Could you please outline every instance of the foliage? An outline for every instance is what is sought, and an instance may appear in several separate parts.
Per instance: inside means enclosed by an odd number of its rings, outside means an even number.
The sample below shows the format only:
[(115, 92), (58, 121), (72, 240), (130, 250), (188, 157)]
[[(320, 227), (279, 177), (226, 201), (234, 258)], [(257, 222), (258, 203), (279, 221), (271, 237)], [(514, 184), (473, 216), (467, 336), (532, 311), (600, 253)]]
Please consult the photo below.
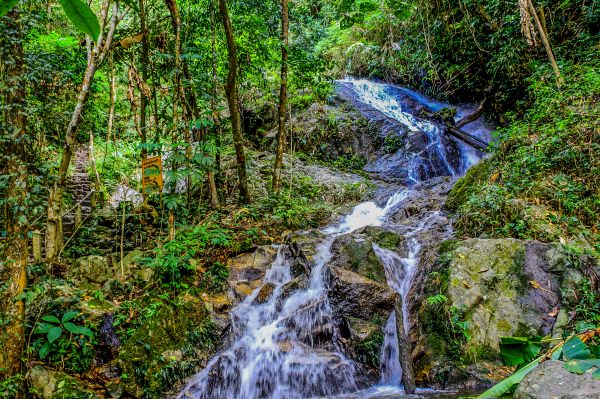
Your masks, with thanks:
[(21, 374), (16, 374), (16, 375), (3, 379), (0, 383), (0, 399), (18, 399), (22, 397), (23, 387), (24, 389), (25, 377)]
[[(585, 342), (591, 340), (600, 333), (600, 329), (595, 328), (567, 338), (559, 343), (549, 350), (520, 368), (512, 375), (478, 396), (478, 399), (483, 399), (498, 398), (508, 392), (521, 382), (525, 375), (535, 368), (543, 361), (547, 359), (557, 360), (561, 359), (565, 362), (563, 367), (567, 370), (578, 374), (582, 374), (594, 368), (596, 368), (592, 375), (593, 378), (600, 379), (600, 361), (592, 355), (592, 352), (597, 354), (598, 352), (595, 345), (592, 351)], [(503, 339), (509, 345), (522, 345), (526, 353), (523, 359), (527, 359), (531, 357), (535, 357), (539, 352), (538, 344), (531, 342), (526, 338), (518, 337), (508, 337)], [(511, 348), (505, 353), (511, 363), (520, 360), (516, 354), (515, 348)]]
[(227, 266), (217, 261), (210, 265), (208, 269), (203, 273), (201, 282), (199, 287), (208, 292), (216, 293), (222, 291), (225, 285), (230, 274), (230, 272)]
[(475, 236), (534, 238), (546, 241), (554, 241), (560, 238), (579, 236), (593, 243), (598, 241), (598, 222), (600, 218), (599, 185), (600, 167), (598, 153), (600, 149), (597, 132), (599, 125), (600, 72), (593, 65), (564, 68), (568, 81), (561, 91), (557, 89), (547, 69), (541, 68), (531, 80), (530, 90), (535, 101), (523, 120), (514, 119), (510, 126), (499, 131), (500, 141), (492, 159), (493, 169), (482, 184), (472, 192), (459, 207), (457, 227), (464, 234)]
[[(198, 262), (200, 257), (205, 256), (205, 253), (214, 248), (225, 247), (231, 245), (231, 233), (227, 230), (217, 227), (205, 225), (186, 228), (179, 231), (174, 239), (165, 243), (162, 247), (155, 249), (155, 258), (149, 258), (145, 260), (146, 265), (156, 270), (162, 282), (168, 285), (185, 288), (185, 278), (191, 275), (198, 270)], [(215, 270), (215, 277), (219, 282), (223, 272)]]
[(39, 358), (43, 360), (48, 357), (54, 362), (59, 362), (65, 365), (69, 369), (76, 372), (82, 372), (87, 370), (91, 365), (93, 354), (93, 349), (92, 345), (94, 336), (91, 330), (83, 326), (74, 323), (75, 319), (79, 316), (79, 312), (75, 311), (66, 311), (60, 319), (53, 315), (46, 315), (41, 318), (42, 322), (38, 322), (34, 330), (34, 334), (41, 335), (45, 337), (37, 339), (34, 345), (37, 349)]
[(510, 366), (517, 366), (517, 368), (529, 363), (534, 360), (541, 350), (540, 338), (536, 337), (532, 339), (525, 337), (502, 337), (500, 344), (500, 353), (505, 365)]

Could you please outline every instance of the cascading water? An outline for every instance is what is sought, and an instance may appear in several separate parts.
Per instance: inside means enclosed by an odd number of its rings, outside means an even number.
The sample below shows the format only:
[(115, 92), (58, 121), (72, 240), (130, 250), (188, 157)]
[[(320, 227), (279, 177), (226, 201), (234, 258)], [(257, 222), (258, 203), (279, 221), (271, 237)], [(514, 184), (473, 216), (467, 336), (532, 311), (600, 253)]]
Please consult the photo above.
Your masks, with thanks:
[[(179, 395), (177, 399), (248, 399), (269, 398), (294, 399), (331, 396), (356, 391), (355, 366), (338, 345), (339, 332), (334, 328), (332, 309), (329, 301), (326, 280), (326, 267), (333, 256), (331, 250), (335, 239), (367, 226), (397, 227), (390, 217), (415, 189), (402, 188), (388, 198), (383, 208), (371, 201), (360, 204), (339, 223), (326, 227), (322, 231), (325, 237), (316, 249), (309, 280), (305, 289), (299, 289), (288, 297), (284, 295), (286, 285), (292, 281), (290, 260), (286, 255), (286, 246), (280, 246), (275, 260), (266, 274), (263, 284), (231, 311), (233, 343), (229, 348), (216, 355)], [(419, 234), (431, 226), (440, 213), (432, 212), (411, 228), (405, 234), (408, 251), (406, 258), (373, 244), (374, 251), (383, 263), (388, 285), (402, 296), (405, 333), (409, 331), (408, 294), (418, 265), (421, 248)], [(412, 130), (425, 131), (430, 139), (430, 146), (434, 146), (447, 166), (444, 175), (454, 176), (456, 172), (446, 159), (440, 131), (433, 123), (420, 120), (402, 110), (402, 104), (381, 85), (359, 80), (356, 84), (359, 100), (379, 110)], [(381, 384), (398, 385), (402, 374), (398, 358), (399, 352), (395, 316), (393, 311), (386, 324), (384, 343), (381, 354), (382, 372)], [(266, 301), (259, 301), (260, 291), (268, 284), (273, 292)], [(331, 342), (326, 350), (314, 344), (325, 334)], [(413, 174), (414, 183), (418, 182), (418, 175)]]

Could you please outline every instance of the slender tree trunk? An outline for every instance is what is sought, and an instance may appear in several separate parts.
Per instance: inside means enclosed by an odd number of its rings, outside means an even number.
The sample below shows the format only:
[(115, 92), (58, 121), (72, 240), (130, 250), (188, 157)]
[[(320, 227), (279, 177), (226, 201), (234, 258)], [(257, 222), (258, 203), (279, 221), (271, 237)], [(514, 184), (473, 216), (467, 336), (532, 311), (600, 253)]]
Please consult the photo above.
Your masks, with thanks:
[[(148, 67), (149, 59), (148, 38), (146, 24), (146, 17), (145, 0), (139, 0), (140, 27), (143, 35), (142, 40), (142, 46), (141, 69), (142, 80), (145, 84), (148, 79)], [(142, 149), (141, 151), (142, 159), (146, 159), (148, 152), (146, 144), (147, 142), (147, 122), (146, 113), (148, 100), (144, 91), (145, 90), (140, 90), (140, 125)]]
[(233, 29), (227, 7), (226, 0), (219, 0), (219, 7), (227, 40), (228, 54), (228, 76), (226, 86), (226, 93), (228, 100), (228, 105), (231, 117), (233, 138), (236, 154), (239, 188), (240, 202), (247, 204), (252, 202), (251, 194), (248, 187), (245, 152), (243, 140), (241, 115), (238, 105), (237, 78), (237, 50), (235, 42)]
[(549, 59), (557, 79), (557, 84), (559, 88), (564, 82), (559, 67), (557, 63), (544, 27), (541, 22), (532, 0), (526, 0), (531, 14), (533, 17), (537, 27)]
[(76, 135), (85, 105), (89, 96), (89, 92), (97, 68), (103, 61), (110, 50), (118, 21), (118, 5), (114, 3), (111, 21), (108, 31), (104, 40), (104, 28), (107, 23), (110, 0), (104, 0), (100, 16), (101, 26), (101, 34), (91, 51), (76, 105), (66, 132), (63, 152), (58, 173), (58, 179), (51, 191), (49, 196), (46, 235), (46, 260), (51, 264), (56, 262), (62, 246), (63, 239), (62, 224), (62, 200), (68, 171), (76, 140)]
[(395, 305), (396, 331), (398, 339), (399, 357), (400, 364), (402, 368), (402, 383), (406, 394), (414, 394), (416, 390), (413, 368), (412, 366), (410, 344), (405, 330), (404, 323), (409, 323), (403, 319), (402, 304), (402, 297), (398, 294), (396, 298)]
[(109, 109), (108, 120), (106, 141), (107, 143), (110, 141), (113, 129), (114, 123), (115, 110), (116, 96), (116, 77), (114, 71), (114, 66), (112, 58), (112, 54), (110, 57), (110, 80), (109, 103)]
[(279, 120), (277, 136), (276, 154), (273, 175), (272, 188), (274, 192), (278, 192), (281, 186), (281, 176), (283, 161), (283, 153), (285, 146), (285, 141), (287, 106), (287, 101), (288, 53), (288, 46), (289, 42), (288, 37), (289, 23), (288, 4), (288, 0), (281, 0), (282, 18), (281, 16), (282, 33), (281, 54), (282, 52), (281, 65), (281, 82), (279, 103), (278, 110), (278, 116)]
[(28, 258), (27, 231), (27, 221), (22, 219), (26, 214), (27, 204), (26, 200), (28, 191), (27, 185), (28, 179), (26, 159), (26, 125), (24, 63), (19, 10), (11, 10), (6, 19), (7, 27), (14, 32), (3, 56), (5, 76), (4, 104), (6, 108), (4, 118), (7, 137), (9, 137), (5, 150), (9, 158), (5, 168), (9, 178), (6, 192), (8, 201), (7, 215), (8, 246), (0, 261), (0, 281), (6, 282), (6, 287), (1, 291), (0, 298), (0, 380), (19, 372), (21, 367), (20, 358), (25, 341), (24, 328), (25, 306), (21, 296), (26, 286), (26, 269)]
[(217, 189), (222, 183), (220, 178), (221, 170), (221, 158), (222, 132), (219, 114), (217, 110), (218, 86), (217, 61), (216, 45), (215, 0), (211, 0), (210, 5), (211, 38), (212, 78), (212, 92), (211, 107), (214, 126), (215, 142), (217, 150), (216, 149), (215, 160), (217, 175), (215, 179), (215, 193), (218, 203), (218, 194)]

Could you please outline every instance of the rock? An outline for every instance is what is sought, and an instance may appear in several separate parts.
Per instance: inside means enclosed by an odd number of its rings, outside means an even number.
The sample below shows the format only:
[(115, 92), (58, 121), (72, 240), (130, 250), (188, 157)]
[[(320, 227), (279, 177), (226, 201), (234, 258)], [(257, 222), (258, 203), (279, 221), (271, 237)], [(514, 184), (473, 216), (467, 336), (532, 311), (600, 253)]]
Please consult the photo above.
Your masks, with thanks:
[(544, 336), (551, 333), (556, 318), (550, 315), (556, 307), (560, 309), (560, 271), (564, 269), (564, 257), (557, 256), (556, 246), (533, 241), (527, 242), (514, 239), (480, 240), (466, 240), (454, 251), (449, 267), (448, 295), (452, 305), (470, 315), (468, 319), (470, 339), (468, 346), (472, 351), (481, 346), (489, 349), (498, 354), (500, 336)]
[(270, 267), (277, 255), (277, 248), (273, 246), (261, 246), (254, 249), (252, 252), (244, 253), (232, 259), (228, 260), (227, 266), (230, 271), (229, 283), (232, 288), (242, 295), (249, 295), (246, 289), (236, 290), (236, 285), (245, 285), (250, 287), (250, 292), (261, 284), (266, 272)]
[(404, 237), (398, 235), (380, 228), (366, 228), (350, 234), (338, 237), (334, 242), (331, 249), (333, 256), (329, 265), (349, 270), (362, 276), (373, 280), (383, 284), (387, 283), (384, 265), (375, 252), (373, 248), (373, 243), (395, 250), (402, 246), (402, 252), (407, 252), (403, 245)]
[(30, 392), (34, 397), (42, 399), (82, 398), (100, 399), (93, 391), (86, 389), (84, 384), (80, 381), (66, 374), (48, 369), (40, 365), (36, 365), (29, 371), (28, 376), (30, 387)]
[(337, 315), (348, 316), (358, 318), (365, 320), (371, 320), (376, 317), (383, 319), (387, 318), (393, 308), (396, 294), (393, 290), (386, 285), (355, 273), (338, 267), (329, 267), (330, 276), (329, 283), (329, 296), (332, 307)]
[(47, 399), (51, 398), (56, 388), (56, 384), (57, 380), (56, 376), (56, 372), (51, 372), (46, 369), (40, 365), (35, 366), (29, 371), (28, 376), (31, 386), (38, 397), (41, 398)]
[(106, 257), (95, 255), (90, 255), (78, 259), (75, 264), (69, 271), (69, 277), (70, 277), (77, 281), (82, 281), (95, 284), (102, 285), (112, 278), (114, 277), (114, 272), (110, 263)]
[[(228, 324), (223, 322), (219, 314), (211, 314), (208, 309), (219, 307), (198, 297), (187, 294), (183, 294), (170, 305), (163, 305), (153, 317), (147, 319), (121, 347), (118, 357), (110, 364), (119, 368), (121, 372), (120, 388), (128, 395), (135, 397), (167, 397), (166, 391), (177, 390), (184, 379), (198, 371), (216, 351)], [(223, 298), (214, 299), (213, 303), (226, 302)], [(223, 309), (229, 308), (224, 305)]]
[(258, 294), (255, 300), (255, 303), (261, 304), (267, 302), (273, 293), (275, 286), (273, 283), (265, 283), (258, 293)]
[(574, 374), (564, 369), (563, 362), (550, 360), (544, 362), (527, 374), (519, 385), (514, 396), (515, 399), (596, 399), (600, 398), (600, 380), (591, 379), (591, 372), (580, 375)]

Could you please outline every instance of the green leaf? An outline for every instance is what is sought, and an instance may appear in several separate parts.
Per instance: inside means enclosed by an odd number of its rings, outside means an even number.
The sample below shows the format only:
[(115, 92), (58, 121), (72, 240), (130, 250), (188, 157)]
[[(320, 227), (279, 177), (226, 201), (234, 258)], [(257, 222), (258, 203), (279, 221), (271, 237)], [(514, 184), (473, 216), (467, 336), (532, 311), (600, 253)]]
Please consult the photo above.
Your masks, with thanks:
[(53, 323), (60, 324), (60, 320), (56, 317), (51, 315), (48, 315), (41, 318), (41, 319), (45, 321)]
[(515, 385), (521, 382), (525, 375), (538, 366), (542, 359), (542, 357), (540, 357), (535, 360), (519, 370), (509, 377), (494, 386), (477, 397), (477, 399), (494, 399), (500, 397), (511, 389)]
[(62, 335), (62, 328), (58, 326), (56, 327), (54, 327), (48, 332), (47, 337), (49, 343), (52, 343)]
[(38, 355), (41, 360), (44, 360), (47, 355), (51, 352), (52, 346), (49, 342), (47, 342), (39, 349), (38, 354)]
[(62, 323), (64, 323), (71, 320), (76, 317), (79, 313), (80, 312), (74, 311), (69, 311), (64, 314), (62, 318)]
[(597, 368), (592, 374), (592, 378), (598, 380), (600, 380), (600, 368)]
[(593, 367), (593, 365), (587, 362), (580, 360), (571, 360), (569, 361), (564, 363), (563, 367), (568, 371), (572, 373), (578, 374), (580, 375), (585, 373)]
[(563, 353), (564, 357), (568, 360), (579, 359), (587, 359), (591, 358), (591, 353), (587, 346), (579, 337), (575, 336), (565, 343), (563, 349)]
[(89, 6), (80, 0), (59, 0), (60, 3), (67, 16), (76, 28), (90, 36), (95, 40), (97, 40), (100, 34), (100, 26), (96, 16)]
[(79, 326), (76, 325), (70, 322), (66, 322), (64, 325), (65, 329), (70, 332), (74, 334), (88, 336), (86, 337), (93, 338), (93, 334), (92, 331), (85, 327)]
[(36, 328), (34, 332), (34, 334), (47, 334), (52, 328), (57, 327), (53, 324), (47, 323), (39, 323)]
[(0, 0), (0, 17), (2, 17), (6, 15), (19, 1), (20, 0)]

